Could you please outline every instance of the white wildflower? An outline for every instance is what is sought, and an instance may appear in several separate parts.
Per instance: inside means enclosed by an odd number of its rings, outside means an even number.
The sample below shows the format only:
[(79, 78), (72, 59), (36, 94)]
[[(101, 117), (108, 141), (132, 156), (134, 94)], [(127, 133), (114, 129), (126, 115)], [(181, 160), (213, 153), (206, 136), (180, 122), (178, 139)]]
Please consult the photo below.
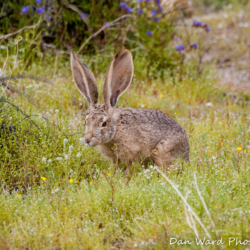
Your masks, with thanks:
[(78, 152), (77, 155), (78, 158), (81, 157), (81, 152)]
[(210, 102), (209, 102), (204, 105), (207, 107), (212, 107), (214, 105)]
[(46, 162), (46, 158), (42, 158), (42, 162)]
[(84, 143), (84, 138), (80, 138), (79, 141), (80, 139), (80, 143)]

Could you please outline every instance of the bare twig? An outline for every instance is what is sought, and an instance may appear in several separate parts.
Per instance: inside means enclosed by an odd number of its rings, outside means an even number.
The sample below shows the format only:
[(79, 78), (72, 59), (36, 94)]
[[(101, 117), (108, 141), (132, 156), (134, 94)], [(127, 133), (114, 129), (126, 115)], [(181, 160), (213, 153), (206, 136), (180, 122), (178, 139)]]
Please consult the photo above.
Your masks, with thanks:
[(29, 26), (26, 26), (17, 31), (15, 31), (15, 32), (0, 36), (0, 40), (2, 39), (6, 39), (17, 34), (18, 34), (27, 29), (32, 29), (37, 27), (40, 23), (39, 21), (37, 24)]
[(62, 0), (63, 4), (74, 11), (79, 14), (79, 15), (83, 20), (86, 24), (88, 28), (88, 29), (91, 33), (93, 32), (92, 27), (91, 27), (89, 22), (87, 18), (87, 16), (86, 18), (83, 14), (82, 16), (83, 13), (76, 7), (75, 6), (68, 3), (64, 0)]
[(33, 105), (37, 108), (39, 109), (40, 108), (39, 105), (37, 105), (35, 100), (31, 96), (26, 94), (19, 90), (20, 89), (15, 88), (8, 83), (7, 83), (3, 81), (2, 83), (0, 79), (0, 84), (5, 87), (9, 90), (14, 93), (16, 93), (23, 96)]
[(199, 54), (199, 58), (197, 70), (199, 76), (202, 72), (201, 66), (203, 58), (203, 57), (211, 48), (211, 46), (209, 46), (205, 49), (204, 50), (204, 51)]
[[(68, 135), (67, 135), (63, 132), (61, 130), (58, 125), (57, 125), (53, 122), (52, 122), (55, 127), (67, 138), (68, 138)], [(47, 118), (43, 116), (40, 118), (42, 118), (48, 122), (50, 123), (50, 120)], [(38, 115), (33, 115), (36, 116), (40, 116)]]
[[(24, 120), (33, 116), (34, 117), (40, 117), (50, 123), (51, 123), (51, 121), (47, 118), (43, 116), (37, 115), (31, 115), (27, 117), (25, 117), (21, 120), (14, 126), (16, 126), (22, 122)], [(61, 130), (58, 126), (59, 125), (57, 125), (53, 122), (52, 122), (54, 126), (61, 132), (62, 132), (65, 137), (68, 138), (68, 135), (67, 135), (63, 132)]]
[(40, 130), (42, 129), (28, 116), (28, 115), (18, 107), (10, 102), (6, 100), (0, 100), (0, 102), (3, 102), (8, 104), (14, 107), (20, 112), (27, 118)]
[(46, 78), (39, 77), (32, 75), (14, 75), (10, 76), (0, 77), (0, 82), (7, 81), (5, 80), (20, 79), (31, 79), (33, 80), (45, 82), (52, 85), (54, 84), (54, 82), (50, 80), (44, 79)]
[(100, 29), (89, 37), (81, 46), (77, 52), (76, 54), (79, 54), (81, 51), (85, 46), (92, 38), (96, 36), (101, 32), (107, 28), (113, 25), (119, 21), (127, 17), (132, 17), (132, 15), (128, 14), (126, 14), (122, 16), (109, 23), (109, 25), (106, 25), (106, 24)]

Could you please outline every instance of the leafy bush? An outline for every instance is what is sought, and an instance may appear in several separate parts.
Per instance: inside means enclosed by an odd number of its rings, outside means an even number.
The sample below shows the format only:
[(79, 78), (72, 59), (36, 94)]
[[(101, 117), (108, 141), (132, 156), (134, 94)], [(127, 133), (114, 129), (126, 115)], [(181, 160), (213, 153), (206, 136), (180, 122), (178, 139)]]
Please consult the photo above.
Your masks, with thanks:
[[(8, 1), (2, 3), (3, 15), (5, 18), (0, 19), (0, 32), (7, 34), (25, 27), (22, 39), (19, 41), (19, 45), (24, 53), (22, 56), (25, 62), (22, 68), (22, 72), (28, 69), (34, 62), (38, 63), (40, 59), (41, 63), (52, 53), (54, 59), (60, 52), (64, 56), (68, 54), (67, 49), (72, 48), (85, 56), (93, 57), (97, 54), (103, 56), (102, 63), (93, 61), (90, 66), (98, 72), (104, 72), (103, 66), (109, 59), (110, 55), (118, 51), (124, 47), (132, 51), (135, 61), (138, 57), (137, 67), (141, 73), (140, 77), (146, 75), (148, 79), (153, 79), (160, 78), (164, 81), (166, 74), (175, 75), (179, 70), (181, 58), (179, 52), (175, 49), (176, 41), (180, 35), (175, 28), (180, 19), (185, 8), (183, 6), (184, 0), (176, 2), (174, 6), (163, 5), (160, 0), (148, 1), (146, 0), (133, 2), (105, 1), (74, 1), (74, 5), (68, 3), (64, 0), (62, 2), (53, 0), (46, 2), (39, 0), (35, 1), (30, 1), (14, 4)], [(11, 49), (11, 36), (5, 38), (4, 45), (10, 49), (10, 54), (16, 54), (16, 48)], [(183, 42), (188, 44), (190, 37), (185, 37)], [(1, 51), (2, 55), (6, 57), (6, 52)], [(32, 30), (28, 28), (32, 25)]]

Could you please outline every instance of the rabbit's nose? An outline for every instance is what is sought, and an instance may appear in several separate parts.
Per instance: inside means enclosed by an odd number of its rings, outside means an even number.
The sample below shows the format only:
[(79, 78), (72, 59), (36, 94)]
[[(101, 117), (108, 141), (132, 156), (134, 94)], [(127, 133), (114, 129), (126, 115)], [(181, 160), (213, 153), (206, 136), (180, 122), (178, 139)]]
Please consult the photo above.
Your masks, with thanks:
[(92, 138), (91, 137), (90, 133), (89, 133), (85, 135), (84, 138), (86, 144), (89, 144)]
[(85, 141), (88, 145), (90, 141), (90, 139), (85, 139)]

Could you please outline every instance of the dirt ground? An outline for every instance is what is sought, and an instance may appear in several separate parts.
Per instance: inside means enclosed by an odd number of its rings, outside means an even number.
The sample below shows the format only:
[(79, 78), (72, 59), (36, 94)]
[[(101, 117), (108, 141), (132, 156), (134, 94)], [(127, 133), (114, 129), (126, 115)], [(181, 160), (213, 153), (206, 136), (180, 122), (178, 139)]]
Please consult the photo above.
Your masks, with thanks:
[(235, 10), (233, 11), (231, 5), (222, 11), (192, 17), (193, 20), (200, 20), (210, 25), (211, 29), (209, 39), (204, 39), (204, 43), (212, 47), (204, 57), (204, 61), (210, 64), (211, 63), (215, 65), (215, 70), (222, 85), (226, 85), (233, 91), (238, 91), (246, 94), (250, 94), (250, 55), (249, 51), (250, 45), (250, 11), (241, 9)]

